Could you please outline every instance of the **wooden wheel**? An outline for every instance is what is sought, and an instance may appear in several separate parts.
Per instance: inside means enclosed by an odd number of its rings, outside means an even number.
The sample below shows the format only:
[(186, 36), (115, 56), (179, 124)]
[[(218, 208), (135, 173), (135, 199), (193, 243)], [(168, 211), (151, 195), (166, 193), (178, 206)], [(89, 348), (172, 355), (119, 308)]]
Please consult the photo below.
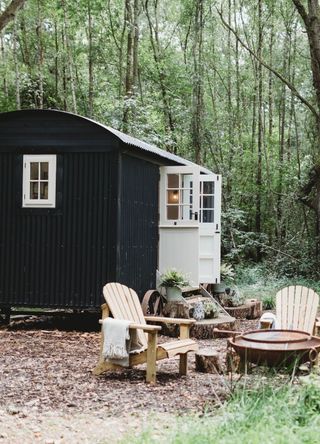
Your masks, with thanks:
[(145, 294), (142, 301), (142, 308), (144, 316), (149, 315), (154, 315), (161, 316), (162, 314), (164, 303), (164, 297), (156, 290), (148, 290)]

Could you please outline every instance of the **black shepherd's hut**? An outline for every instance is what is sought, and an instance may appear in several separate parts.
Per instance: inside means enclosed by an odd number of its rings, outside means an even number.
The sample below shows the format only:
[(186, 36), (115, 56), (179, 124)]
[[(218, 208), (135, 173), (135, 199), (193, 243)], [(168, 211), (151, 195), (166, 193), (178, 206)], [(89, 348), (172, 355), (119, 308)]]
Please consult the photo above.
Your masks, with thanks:
[(0, 309), (17, 306), (86, 309), (100, 306), (102, 285), (109, 281), (117, 281), (132, 287), (142, 296), (146, 290), (155, 287), (159, 256), (158, 252), (159, 232), (159, 182), (161, 166), (196, 166), (188, 161), (86, 118), (66, 112), (47, 110), (24, 110), (0, 114)]

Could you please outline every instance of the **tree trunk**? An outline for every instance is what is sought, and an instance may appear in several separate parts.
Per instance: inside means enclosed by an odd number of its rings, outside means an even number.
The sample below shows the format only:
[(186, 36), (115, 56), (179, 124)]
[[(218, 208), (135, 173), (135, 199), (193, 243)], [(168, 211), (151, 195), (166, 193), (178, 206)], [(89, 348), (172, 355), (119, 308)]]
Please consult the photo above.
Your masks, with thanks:
[(62, 0), (63, 14), (63, 23), (64, 33), (63, 31), (64, 39), (64, 44), (67, 56), (68, 65), (69, 69), (70, 81), (70, 86), (72, 98), (73, 110), (74, 113), (77, 113), (77, 104), (76, 95), (75, 80), (73, 62), (68, 32), (67, 13), (66, 5), (65, 0)]
[(128, 132), (129, 130), (129, 125), (131, 101), (133, 94), (133, 57), (134, 35), (133, 10), (133, 0), (126, 0), (125, 3), (126, 12), (125, 16), (125, 20), (127, 31), (127, 47), (126, 70), (125, 86), (124, 105), (124, 110), (123, 114), (122, 125), (123, 131)]
[(14, 20), (19, 9), (22, 8), (26, 0), (12, 0), (11, 2), (0, 16), (0, 33), (10, 21)]
[(88, 113), (89, 117), (93, 117), (93, 98), (94, 94), (93, 83), (94, 79), (93, 78), (93, 52), (92, 45), (93, 47), (92, 40), (93, 42), (92, 31), (92, 25), (91, 4), (91, 0), (88, 0)]
[(20, 74), (18, 61), (17, 50), (17, 25), (16, 18), (14, 18), (13, 37), (13, 55), (15, 71), (15, 81), (16, 101), (16, 106), (18, 110), (21, 109), (20, 85)]
[[(262, 89), (262, 67), (261, 63), (258, 63), (257, 71), (258, 77), (258, 129), (257, 152), (257, 161), (256, 184), (257, 191), (256, 198), (256, 206), (255, 225), (255, 229), (257, 233), (261, 233), (261, 204), (262, 196), (261, 198), (262, 188), (262, 161), (263, 127), (262, 108), (263, 104)], [(258, 57), (261, 58), (263, 40), (262, 33), (262, 0), (259, 0), (258, 9)], [(259, 261), (260, 257), (260, 252), (258, 249), (257, 255)]]
[(194, 29), (193, 61), (193, 89), (192, 93), (193, 99), (192, 128), (192, 142), (194, 151), (195, 161), (197, 164), (201, 164), (203, 136), (203, 82), (202, 78), (203, 74), (202, 50), (203, 40), (203, 0), (197, 0), (195, 6)]
[[(6, 56), (3, 38), (1, 31), (0, 33), (0, 50), (1, 58), (3, 66), (6, 66)], [(8, 97), (8, 92), (7, 75), (7, 71), (6, 69), (2, 80), (2, 85), (4, 97), (7, 99)]]
[(55, 69), (54, 71), (54, 75), (55, 83), (54, 81), (55, 87), (55, 94), (56, 98), (58, 97), (59, 93), (59, 50), (58, 31), (58, 25), (56, 21), (54, 23), (55, 47), (55, 51), (54, 62)]
[[(292, 0), (305, 25), (308, 38), (312, 73), (313, 84), (315, 92), (318, 111), (316, 118), (317, 139), (316, 146), (319, 147), (320, 141), (320, 17), (319, 0), (308, 0), (308, 8), (307, 10), (300, 0)], [(301, 201), (314, 210), (316, 217), (316, 255), (319, 259), (320, 251), (320, 161), (318, 160), (310, 173), (310, 181), (301, 189)], [(310, 194), (313, 189), (315, 189), (316, 193), (315, 199), (310, 198)]]
[(42, 32), (42, 28), (41, 9), (41, 5), (40, 0), (38, 0), (37, 5), (37, 23), (36, 32), (37, 36), (38, 56), (38, 85), (39, 91), (37, 99), (38, 104), (37, 102), (39, 109), (43, 109), (44, 96), (43, 83), (43, 55)]
[(165, 121), (165, 126), (166, 132), (170, 134), (170, 137), (173, 143), (173, 149), (171, 145), (167, 148), (175, 153), (176, 153), (176, 147), (175, 124), (174, 120), (173, 113), (170, 106), (170, 102), (166, 85), (166, 74), (162, 63), (163, 59), (160, 49), (159, 36), (159, 32), (157, 22), (157, 1), (154, 5), (155, 17), (155, 24), (153, 24), (150, 13), (149, 8), (149, 0), (145, 0), (145, 11), (147, 16), (150, 33), (150, 40), (151, 44), (159, 82), (163, 104), (163, 109)]

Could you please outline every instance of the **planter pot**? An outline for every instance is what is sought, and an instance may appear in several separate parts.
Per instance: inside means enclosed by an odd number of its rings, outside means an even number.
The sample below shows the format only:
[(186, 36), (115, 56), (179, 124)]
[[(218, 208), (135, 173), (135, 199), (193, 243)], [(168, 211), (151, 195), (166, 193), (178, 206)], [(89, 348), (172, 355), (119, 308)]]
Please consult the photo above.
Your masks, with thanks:
[(178, 287), (166, 287), (166, 296), (167, 302), (179, 301), (183, 301), (182, 292), (182, 290)]
[(213, 294), (218, 293), (218, 294), (223, 293), (224, 293), (226, 288), (226, 284), (223, 282), (220, 283), (212, 284), (212, 292)]

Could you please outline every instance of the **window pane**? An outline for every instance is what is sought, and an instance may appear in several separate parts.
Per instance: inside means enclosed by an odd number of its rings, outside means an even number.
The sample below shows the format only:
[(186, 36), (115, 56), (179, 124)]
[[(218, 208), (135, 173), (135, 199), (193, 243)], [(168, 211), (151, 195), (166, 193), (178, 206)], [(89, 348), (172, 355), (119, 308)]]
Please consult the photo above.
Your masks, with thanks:
[(33, 180), (38, 180), (39, 178), (39, 163), (37, 162), (31, 162), (30, 165), (30, 179)]
[(168, 174), (168, 188), (179, 188), (179, 175), (177, 174)]
[(175, 204), (179, 203), (179, 191), (177, 190), (171, 190), (167, 192), (167, 203), (171, 204)]
[(214, 182), (204, 182), (203, 185), (203, 194), (214, 194)]
[(40, 199), (48, 199), (48, 182), (40, 182)]
[(38, 199), (38, 182), (30, 182), (30, 199)]
[(182, 204), (192, 204), (193, 201), (192, 190), (184, 190), (181, 192), (182, 196)]
[(174, 220), (178, 219), (179, 213), (179, 209), (178, 205), (174, 205), (172, 206), (167, 206), (167, 219), (170, 220)]
[(181, 177), (181, 184), (182, 188), (192, 188), (193, 184), (192, 179), (192, 175), (190, 174), (182, 174)]
[(183, 205), (185, 206), (180, 206), (180, 211), (182, 221), (183, 220), (192, 220), (192, 207), (188, 205)]
[(48, 180), (48, 176), (49, 164), (48, 162), (41, 162), (40, 165), (40, 179), (43, 180)]
[(214, 196), (203, 196), (203, 208), (214, 208)]
[(214, 220), (214, 211), (212, 210), (203, 210), (202, 213), (202, 218), (201, 222), (206, 223), (212, 223)]

